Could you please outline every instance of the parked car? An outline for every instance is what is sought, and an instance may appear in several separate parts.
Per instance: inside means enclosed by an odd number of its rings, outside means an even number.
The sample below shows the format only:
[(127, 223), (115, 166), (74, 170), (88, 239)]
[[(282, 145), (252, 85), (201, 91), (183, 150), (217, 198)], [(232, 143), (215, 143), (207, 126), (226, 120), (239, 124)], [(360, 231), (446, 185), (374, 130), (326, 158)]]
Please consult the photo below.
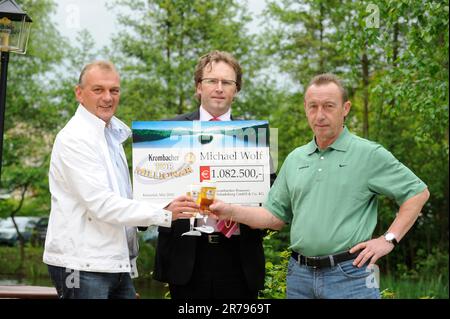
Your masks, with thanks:
[[(12, 246), (18, 244), (18, 235), (11, 217), (9, 217), (0, 221), (0, 245), (7, 245)], [(31, 237), (33, 229), (38, 221), (39, 221), (40, 217), (31, 217), (19, 216), (14, 218), (19, 230), (23, 237), (25, 242), (29, 241)]]

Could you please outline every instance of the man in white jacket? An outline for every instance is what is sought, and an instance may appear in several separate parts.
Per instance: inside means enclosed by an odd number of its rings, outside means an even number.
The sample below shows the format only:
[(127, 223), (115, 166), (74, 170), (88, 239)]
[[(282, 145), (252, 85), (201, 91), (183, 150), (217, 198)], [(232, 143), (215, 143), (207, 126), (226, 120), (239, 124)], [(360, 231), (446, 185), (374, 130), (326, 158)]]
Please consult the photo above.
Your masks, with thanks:
[(190, 216), (182, 212), (195, 212), (198, 207), (190, 198), (180, 196), (167, 205), (158, 205), (132, 200), (131, 185), (127, 162), (122, 144), (131, 134), (130, 128), (114, 116), (118, 107), (120, 96), (120, 77), (113, 64), (103, 61), (96, 61), (85, 66), (81, 73), (79, 82), (75, 89), (76, 97), (80, 104), (74, 116), (58, 134), (55, 140), (52, 152), (49, 175), (49, 183), (51, 195), (51, 210), (43, 259), (48, 266), (50, 275), (60, 298), (135, 298), (136, 294), (131, 278), (137, 276), (136, 261), (138, 250), (136, 234), (136, 226), (158, 225), (170, 228), (172, 220)]

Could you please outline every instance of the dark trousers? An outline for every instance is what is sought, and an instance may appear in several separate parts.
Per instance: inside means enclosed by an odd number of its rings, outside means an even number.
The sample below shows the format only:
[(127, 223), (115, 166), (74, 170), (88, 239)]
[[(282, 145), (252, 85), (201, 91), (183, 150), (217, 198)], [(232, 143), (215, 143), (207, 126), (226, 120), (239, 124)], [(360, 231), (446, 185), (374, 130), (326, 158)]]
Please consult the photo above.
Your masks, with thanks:
[[(204, 234), (197, 240), (194, 269), (190, 281), (185, 285), (176, 285), (170, 284), (169, 287), (172, 299), (226, 299), (231, 298), (236, 299), (256, 299), (258, 292), (249, 290), (242, 268), (241, 263), (239, 240), (239, 236), (233, 236), (229, 239), (222, 234), (214, 233), (214, 240), (208, 235)], [(211, 243), (211, 241), (217, 241), (217, 243)]]

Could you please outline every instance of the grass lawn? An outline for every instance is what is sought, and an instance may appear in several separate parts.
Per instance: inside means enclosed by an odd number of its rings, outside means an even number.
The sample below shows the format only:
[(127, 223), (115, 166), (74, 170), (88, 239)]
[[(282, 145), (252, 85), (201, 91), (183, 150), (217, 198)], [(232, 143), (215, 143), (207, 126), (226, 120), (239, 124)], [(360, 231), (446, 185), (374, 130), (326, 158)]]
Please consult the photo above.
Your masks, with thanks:
[(448, 274), (434, 274), (434, 276), (423, 276), (416, 279), (399, 279), (392, 276), (385, 275), (381, 275), (380, 284), (380, 291), (382, 291), (382, 297), (388, 299), (431, 299), (429, 298), (438, 299), (449, 299), (449, 287)]

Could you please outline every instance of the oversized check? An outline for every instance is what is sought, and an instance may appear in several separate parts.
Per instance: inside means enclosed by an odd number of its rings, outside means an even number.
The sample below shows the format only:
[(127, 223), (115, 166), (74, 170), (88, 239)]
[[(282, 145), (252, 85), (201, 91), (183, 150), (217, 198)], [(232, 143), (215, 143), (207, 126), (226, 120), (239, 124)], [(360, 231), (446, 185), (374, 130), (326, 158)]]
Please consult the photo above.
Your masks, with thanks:
[(152, 121), (150, 122), (133, 122), (132, 126), (133, 136), (133, 194), (135, 199), (156, 202), (167, 203), (178, 196), (186, 194), (188, 185), (197, 184), (203, 181), (212, 181), (217, 183), (217, 198), (229, 203), (237, 203), (245, 205), (258, 205), (264, 202), (270, 187), (270, 180), (269, 129), (267, 121), (212, 121), (208, 122), (194, 121)]

